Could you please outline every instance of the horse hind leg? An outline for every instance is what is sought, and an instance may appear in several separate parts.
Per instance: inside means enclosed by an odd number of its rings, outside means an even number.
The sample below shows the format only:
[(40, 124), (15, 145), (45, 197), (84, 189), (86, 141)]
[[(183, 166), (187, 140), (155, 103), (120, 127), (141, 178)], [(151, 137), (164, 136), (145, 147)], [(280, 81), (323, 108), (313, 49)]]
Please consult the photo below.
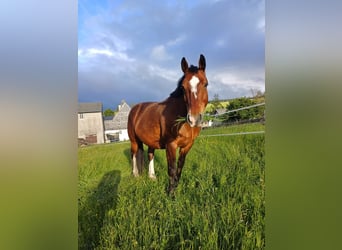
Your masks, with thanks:
[(140, 142), (138, 143), (137, 160), (137, 165), (138, 173), (141, 174), (142, 174), (143, 170), (144, 162), (144, 153), (143, 146), (142, 142)]
[(154, 179), (156, 179), (154, 168), (154, 149), (149, 147), (148, 149), (148, 153), (149, 167), (149, 178)]
[(138, 148), (138, 144), (135, 142), (131, 142), (131, 150), (132, 166), (132, 172), (133, 176), (137, 177), (138, 175), (139, 177), (138, 162), (137, 164)]

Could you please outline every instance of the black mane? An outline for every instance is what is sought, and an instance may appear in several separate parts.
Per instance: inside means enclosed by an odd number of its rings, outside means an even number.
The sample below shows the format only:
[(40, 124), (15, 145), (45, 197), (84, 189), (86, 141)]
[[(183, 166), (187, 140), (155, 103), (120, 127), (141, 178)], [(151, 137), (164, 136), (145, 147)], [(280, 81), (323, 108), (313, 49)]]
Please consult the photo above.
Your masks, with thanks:
[(191, 65), (188, 69), (189, 72), (193, 73), (197, 73), (199, 69), (197, 69), (199, 68), (193, 65)]
[(184, 74), (179, 80), (177, 86), (177, 87), (170, 95), (170, 97), (174, 98), (178, 98), (183, 96), (183, 92), (182, 83), (185, 77)]
[[(184, 92), (183, 93), (182, 83), (185, 77), (185, 75), (183, 75), (179, 80), (177, 86), (177, 87), (170, 95), (170, 97), (175, 98), (177, 98), (182, 97)], [(191, 65), (188, 69), (189, 72), (193, 73), (197, 73), (199, 69), (197, 69), (199, 68), (193, 65)]]

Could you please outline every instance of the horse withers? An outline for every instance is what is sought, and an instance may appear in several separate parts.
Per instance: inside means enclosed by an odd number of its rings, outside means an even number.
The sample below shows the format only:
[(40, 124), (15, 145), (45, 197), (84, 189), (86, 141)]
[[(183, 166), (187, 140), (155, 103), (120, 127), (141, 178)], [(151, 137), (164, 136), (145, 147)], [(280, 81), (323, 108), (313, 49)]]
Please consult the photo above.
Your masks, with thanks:
[[(155, 179), (154, 164), (154, 153), (155, 149), (166, 149), (166, 154), (168, 166), (169, 183), (168, 192), (172, 194), (180, 179), (186, 156), (193, 144), (195, 139), (200, 133), (203, 116), (208, 100), (208, 93), (207, 89), (208, 83), (205, 72), (206, 64), (205, 56), (200, 55), (198, 67), (191, 65), (190, 68), (184, 56), (181, 61), (181, 68), (184, 74), (179, 81), (176, 89), (170, 95), (167, 99), (161, 102), (146, 102), (135, 105), (131, 110), (128, 119), (128, 133), (131, 143), (132, 170), (134, 177), (142, 173), (144, 160), (143, 149), (143, 144), (148, 145), (149, 175), (150, 178)], [(179, 154), (178, 161), (176, 164), (176, 151), (179, 147)]]

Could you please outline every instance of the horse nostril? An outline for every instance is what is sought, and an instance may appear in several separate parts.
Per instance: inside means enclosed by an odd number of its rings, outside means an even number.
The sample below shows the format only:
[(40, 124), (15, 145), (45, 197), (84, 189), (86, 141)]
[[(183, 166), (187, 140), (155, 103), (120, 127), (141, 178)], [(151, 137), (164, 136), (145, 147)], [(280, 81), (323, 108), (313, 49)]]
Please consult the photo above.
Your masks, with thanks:
[(191, 115), (187, 114), (187, 121), (190, 125), (191, 123), (190, 116)]
[(195, 126), (197, 121), (196, 122), (196, 118), (195, 120), (194, 117), (189, 114), (187, 116), (187, 121), (190, 126), (190, 127), (194, 127)]

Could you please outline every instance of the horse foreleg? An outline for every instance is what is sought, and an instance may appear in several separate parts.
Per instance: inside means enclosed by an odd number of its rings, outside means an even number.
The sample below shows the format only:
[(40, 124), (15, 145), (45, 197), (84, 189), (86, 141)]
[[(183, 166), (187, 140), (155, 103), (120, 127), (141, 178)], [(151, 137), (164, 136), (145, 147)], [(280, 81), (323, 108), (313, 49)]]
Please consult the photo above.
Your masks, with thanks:
[(169, 182), (168, 193), (171, 194), (174, 192), (175, 186), (176, 170), (176, 152), (177, 146), (172, 144), (170, 144), (166, 146), (166, 155), (168, 164), (168, 168)]
[(190, 149), (192, 145), (189, 146), (184, 148), (181, 148), (179, 151), (178, 163), (177, 166), (177, 171), (175, 179), (176, 185), (177, 186), (179, 181), (181, 177), (182, 170), (185, 162), (186, 156)]
[(154, 149), (149, 147), (148, 149), (148, 153), (149, 167), (149, 177), (152, 179), (156, 179), (154, 168)]

